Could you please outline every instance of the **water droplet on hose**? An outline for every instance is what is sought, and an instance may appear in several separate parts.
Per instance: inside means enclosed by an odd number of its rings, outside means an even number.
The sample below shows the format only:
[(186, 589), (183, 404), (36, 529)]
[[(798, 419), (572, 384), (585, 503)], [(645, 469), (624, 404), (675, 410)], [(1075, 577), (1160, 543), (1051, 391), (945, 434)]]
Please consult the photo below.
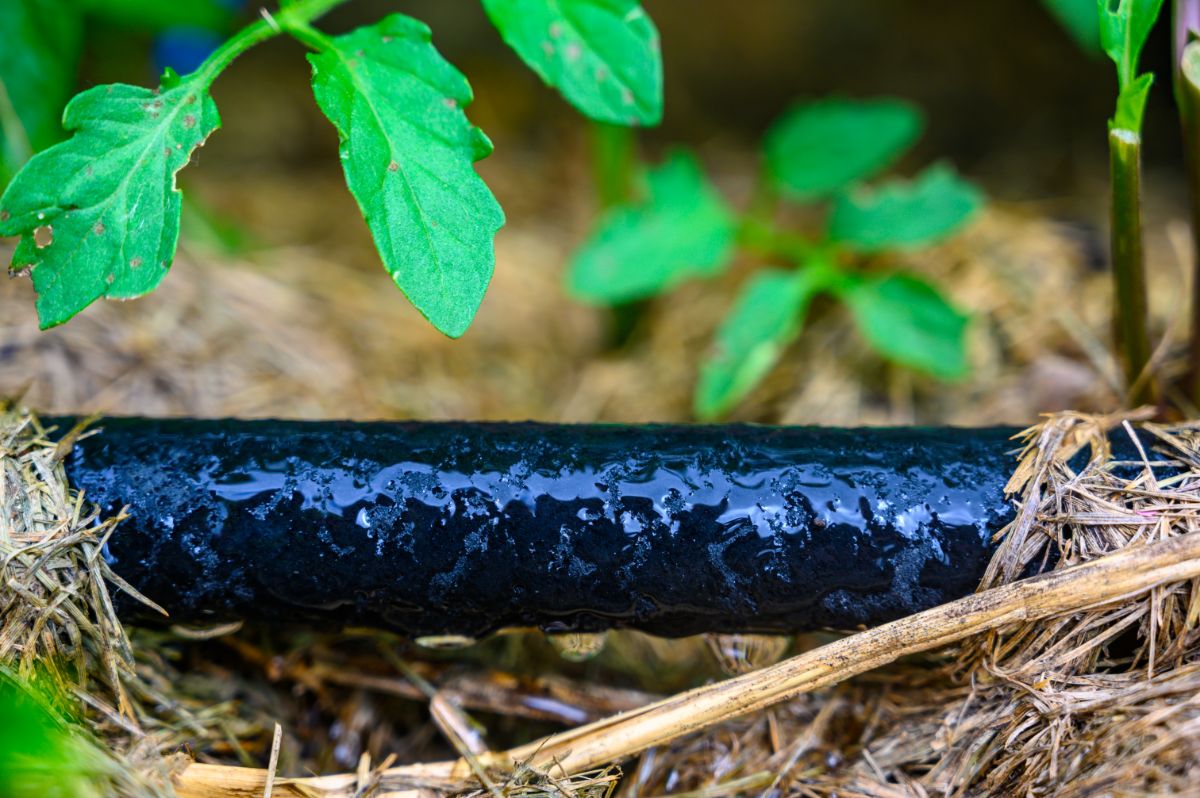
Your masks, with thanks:
[(414, 640), (417, 645), (427, 649), (438, 650), (452, 650), (470, 647), (477, 642), (475, 638), (461, 635), (437, 635), (418, 637)]
[(571, 633), (549, 634), (547, 638), (552, 646), (564, 659), (574, 662), (580, 662), (588, 660), (594, 657), (604, 648), (606, 641), (606, 632), (598, 633)]
[(778, 662), (783, 656), (790, 644), (792, 638), (785, 636), (734, 634), (710, 634), (705, 636), (710, 650), (725, 673), (731, 676), (747, 673)]

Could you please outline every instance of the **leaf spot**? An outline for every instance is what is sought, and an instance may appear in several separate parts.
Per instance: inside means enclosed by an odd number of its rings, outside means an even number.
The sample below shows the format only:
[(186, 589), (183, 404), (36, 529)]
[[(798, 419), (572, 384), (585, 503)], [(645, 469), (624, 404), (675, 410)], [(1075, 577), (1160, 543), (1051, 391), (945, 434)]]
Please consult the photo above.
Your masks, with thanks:
[(381, 42), (385, 44), (390, 43), (393, 39), (393, 37), (389, 36), (385, 36), (381, 37)]
[(53, 230), (52, 226), (47, 225), (38, 227), (34, 231), (34, 240), (35, 246), (39, 249), (43, 249), (49, 246), (53, 243)]
[(391, 172), (397, 172), (399, 168), (399, 163), (395, 160), (391, 160), (388, 166), (388, 170)]
[(0, 222), (8, 220), (11, 216), (10, 212), (7, 210), (0, 210)]
[(105, 279), (106, 284), (110, 285), (114, 283), (115, 279), (115, 275), (113, 273), (109, 273)]
[(40, 220), (44, 220), (45, 218), (45, 213), (40, 211), (37, 215), (37, 219)]
[(138, 269), (142, 264), (142, 257), (135, 257), (131, 259), (129, 265), (131, 269)]
[(94, 170), (92, 166), (89, 165), (85, 167), (84, 173), (86, 177), (92, 177), (94, 174)]
[(547, 56), (553, 56), (554, 52), (554, 48), (553, 44), (549, 41), (544, 41), (542, 44), (542, 48), (544, 52)]
[(195, 115), (189, 114), (184, 117), (183, 125), (185, 129), (191, 129), (195, 127), (197, 121)]
[(554, 21), (549, 26), (549, 34), (551, 38), (556, 39), (561, 37), (563, 33), (563, 28), (560, 22)]
[(92, 229), (96, 235), (103, 235), (107, 229), (101, 220), (97, 220)]
[(581, 48), (579, 44), (575, 42), (569, 42), (564, 49), (564, 58), (569, 62), (574, 62), (578, 60), (581, 55)]
[(171, 153), (171, 151), (169, 147), (164, 147), (163, 152), (165, 157), (170, 157)]
[(595, 79), (599, 82), (603, 82), (608, 78), (609, 74), (608, 69), (602, 65), (601, 67), (597, 68), (595, 75)]
[(448, 97), (443, 100), (445, 106), (451, 109), (455, 109), (459, 106), (457, 102), (453, 97)]
[(627, 87), (623, 87), (621, 93), (621, 97), (623, 102), (627, 105), (632, 105), (634, 101), (634, 98), (631, 90)]

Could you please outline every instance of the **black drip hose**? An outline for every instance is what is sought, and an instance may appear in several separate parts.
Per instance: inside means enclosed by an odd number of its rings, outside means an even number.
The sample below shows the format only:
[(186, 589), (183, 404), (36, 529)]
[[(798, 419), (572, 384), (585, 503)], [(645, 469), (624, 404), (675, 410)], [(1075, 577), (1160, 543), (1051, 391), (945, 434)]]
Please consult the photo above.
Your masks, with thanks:
[[(974, 589), (994, 548), (992, 537), (1013, 515), (1002, 489), (1015, 463), (1011, 429), (834, 429), (751, 426), (652, 426), (443, 423), (148, 420), (104, 419), (102, 432), (77, 444), (67, 463), (71, 481), (110, 514), (128, 505), (132, 516), (117, 528), (105, 551), (118, 574), (185, 624), (232, 620), (380, 627), (411, 635), (482, 635), (503, 627), (536, 626), (549, 631), (591, 631), (627, 626), (670, 637), (705, 632), (788, 632), (878, 624), (967, 594)], [(118, 610), (144, 620), (139, 604), (125, 599)]]

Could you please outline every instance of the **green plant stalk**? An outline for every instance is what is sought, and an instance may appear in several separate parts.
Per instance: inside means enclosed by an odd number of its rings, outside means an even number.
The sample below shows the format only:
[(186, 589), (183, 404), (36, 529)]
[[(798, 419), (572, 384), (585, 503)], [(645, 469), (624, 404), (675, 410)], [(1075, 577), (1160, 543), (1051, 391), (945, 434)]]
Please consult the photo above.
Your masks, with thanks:
[(349, 0), (298, 0), (282, 7), (275, 15), (265, 14), (263, 18), (247, 25), (219, 46), (197, 69), (191, 76), (200, 79), (206, 88), (239, 56), (256, 45), (287, 32), (294, 35), (297, 30), (308, 28), (308, 24)]
[(636, 167), (636, 135), (633, 129), (623, 126), (593, 121), (588, 127), (589, 149), (593, 183), (599, 205), (603, 210), (631, 201), (634, 197), (634, 178)]
[(1191, 326), (1189, 348), (1189, 395), (1194, 405), (1200, 408), (1200, 88), (1187, 81), (1179, 81), (1178, 99), (1185, 160), (1185, 169), (1189, 191), (1189, 216), (1193, 246), (1193, 271), (1191, 309)]
[(1151, 354), (1147, 324), (1147, 300), (1140, 211), (1140, 136), (1136, 131), (1113, 127), (1109, 133), (1111, 192), (1110, 221), (1114, 284), (1114, 317), (1117, 349), (1124, 367), (1128, 388), (1127, 400), (1134, 405), (1156, 402), (1157, 386), (1148, 368)]
[(1176, 0), (1173, 9), (1173, 27), (1175, 32), (1173, 83), (1176, 103), (1180, 116), (1186, 175), (1189, 191), (1189, 212), (1193, 246), (1193, 267), (1189, 351), (1188, 395), (1193, 405), (1200, 408), (1200, 86), (1193, 78), (1198, 70), (1193, 66), (1200, 63), (1200, 45), (1194, 44), (1195, 31), (1200, 28), (1200, 0)]

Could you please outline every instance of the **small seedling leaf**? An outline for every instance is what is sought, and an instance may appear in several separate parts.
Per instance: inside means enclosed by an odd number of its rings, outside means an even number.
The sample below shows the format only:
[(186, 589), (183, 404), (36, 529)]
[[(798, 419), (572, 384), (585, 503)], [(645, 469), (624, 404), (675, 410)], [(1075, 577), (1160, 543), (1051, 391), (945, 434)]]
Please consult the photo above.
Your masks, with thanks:
[(1101, 46), (1117, 67), (1120, 85), (1123, 90), (1135, 79), (1141, 52), (1160, 12), (1164, 0), (1097, 0)]
[(899, 100), (882, 98), (870, 100), (829, 99), (795, 106), (776, 122), (768, 132), (764, 145), (770, 174), (785, 193), (796, 199), (811, 200), (826, 197), (854, 182), (872, 176), (894, 162), (918, 137), (923, 125), (922, 115), (913, 105)]
[(97, 86), (74, 97), (64, 112), (64, 126), (75, 135), (33, 157), (13, 180), (0, 200), (0, 235), (22, 236), (13, 260), (13, 269), (31, 268), (41, 326), (45, 328), (63, 323), (99, 297), (126, 299), (142, 296), (157, 287), (173, 260), (179, 232), (181, 196), (175, 185), (175, 174), (188, 163), (194, 151), (220, 123), (217, 110), (201, 80), (184, 78), (169, 88), (155, 91), (123, 84)]
[(921, 370), (939, 378), (950, 380), (962, 378), (968, 373), (965, 338), (968, 317), (956, 309), (930, 284), (918, 278), (902, 274), (852, 280), (839, 287), (842, 298), (849, 305), (858, 328), (870, 345), (881, 354), (895, 362)]
[(572, 294), (592, 302), (613, 304), (652, 296), (691, 276), (709, 276), (720, 272), (729, 263), (736, 237), (736, 223), (721, 197), (707, 182), (694, 156), (678, 151), (647, 175), (648, 196), (643, 203), (617, 206), (602, 217), (596, 230), (574, 255), (567, 278)]
[(0, 4), (0, 28), (7, 43), (0, 47), (0, 190), (31, 155), (59, 141), (63, 135), (61, 120), (63, 109), (73, 90), (82, 34), (81, 18), (72, 4), (56, 0), (3, 0)]
[(473, 100), (467, 80), (432, 46), (430, 28), (416, 20), (396, 13), (377, 23), (328, 40), (324, 50), (310, 55), (316, 102), (339, 131), (341, 157), (348, 186), (359, 204), (387, 271), (414, 306), (443, 333), (456, 338), (466, 331), (481, 302), (494, 270), (494, 236), (505, 220), (499, 205), (472, 165), (493, 149), (484, 133), (470, 123), (462, 109)]
[(1097, 12), (1096, 0), (1042, 0), (1043, 4), (1051, 14), (1072, 37), (1081, 50), (1090, 55), (1101, 53), (1100, 28), (1099, 16)]
[(915, 248), (934, 243), (952, 234), (968, 222), (983, 205), (983, 195), (979, 189), (957, 176), (953, 169), (944, 165), (934, 165), (912, 181), (892, 180), (875, 187), (859, 187), (839, 195), (833, 206), (829, 221), (829, 234), (832, 239), (846, 243), (861, 251), (871, 252), (891, 248)]
[(1154, 77), (1153, 73), (1146, 73), (1139, 76), (1133, 81), (1120, 90), (1116, 106), (1116, 112), (1110, 123), (1110, 129), (1117, 129), (1140, 133), (1146, 105)]
[(798, 334), (816, 285), (804, 271), (765, 270), (755, 274), (744, 287), (717, 332), (712, 352), (702, 366), (694, 400), (696, 415), (703, 420), (711, 420), (724, 414), (754, 389), (775, 365), (786, 348)]
[(586, 116), (599, 121), (625, 125), (655, 125), (661, 120), (663, 106), (662, 65), (658, 31), (637, 0), (482, 0), (487, 13), (505, 41), (532, 70)]

